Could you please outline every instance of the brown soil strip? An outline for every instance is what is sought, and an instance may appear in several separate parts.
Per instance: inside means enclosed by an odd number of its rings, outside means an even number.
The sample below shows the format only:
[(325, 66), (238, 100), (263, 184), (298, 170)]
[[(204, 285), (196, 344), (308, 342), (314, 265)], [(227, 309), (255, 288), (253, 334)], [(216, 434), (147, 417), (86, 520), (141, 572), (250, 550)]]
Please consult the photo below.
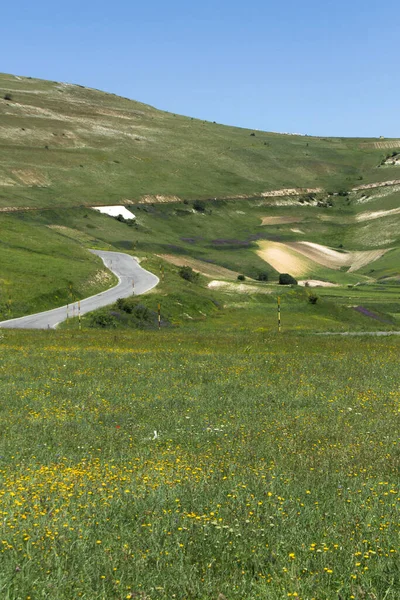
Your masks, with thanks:
[(158, 257), (177, 266), (190, 266), (193, 270), (213, 279), (218, 278), (233, 280), (237, 279), (239, 273), (220, 266), (208, 263), (200, 260), (187, 257), (165, 254), (157, 255)]
[(295, 217), (273, 216), (271, 217), (262, 217), (262, 221), (261, 225), (274, 225), (285, 224), (296, 223), (300, 222), (304, 219), (300, 217)]

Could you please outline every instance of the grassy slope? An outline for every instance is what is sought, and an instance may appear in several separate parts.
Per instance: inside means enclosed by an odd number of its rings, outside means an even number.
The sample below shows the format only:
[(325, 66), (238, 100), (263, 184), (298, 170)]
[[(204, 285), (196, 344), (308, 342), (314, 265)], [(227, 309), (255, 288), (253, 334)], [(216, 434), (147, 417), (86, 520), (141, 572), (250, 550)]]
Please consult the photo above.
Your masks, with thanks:
[(1, 234), (0, 239), (1, 264), (0, 271), (0, 320), (49, 309), (99, 292), (116, 284), (116, 278), (105, 269), (101, 260), (91, 254), (79, 243), (72, 241), (61, 235), (56, 230), (38, 225), (25, 218), (25, 214), (21, 213), (17, 219), (12, 215), (2, 215), (0, 221)]
[[(253, 137), (250, 130), (229, 127), (166, 113), (140, 103), (91, 89), (28, 78), (17, 78), (11, 75), (0, 75), (0, 206), (72, 206), (87, 203), (117, 202), (123, 199), (137, 199), (146, 194), (176, 194), (183, 197), (211, 197), (242, 194), (257, 194), (266, 190), (291, 187), (322, 187), (333, 190), (350, 187), (356, 183), (399, 178), (400, 167), (377, 167), (386, 150), (376, 147), (376, 139), (317, 138), (258, 132)], [(12, 100), (4, 100), (5, 94), (11, 94)]]

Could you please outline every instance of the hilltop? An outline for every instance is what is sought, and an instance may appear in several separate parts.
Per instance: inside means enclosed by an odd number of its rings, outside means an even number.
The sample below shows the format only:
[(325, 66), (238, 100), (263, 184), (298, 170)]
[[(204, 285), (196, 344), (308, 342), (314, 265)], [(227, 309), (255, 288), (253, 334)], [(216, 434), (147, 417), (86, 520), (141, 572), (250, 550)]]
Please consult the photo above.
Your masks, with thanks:
[(164, 112), (142, 103), (81, 86), (4, 74), (0, 74), (0, 207), (61, 207), (147, 200), (162, 200), (249, 196), (257, 196), (270, 190), (293, 189), (318, 189), (334, 192), (347, 190), (357, 185), (389, 180), (400, 179), (400, 161), (391, 158), (400, 148), (400, 140), (315, 137), (273, 133), (230, 127)]

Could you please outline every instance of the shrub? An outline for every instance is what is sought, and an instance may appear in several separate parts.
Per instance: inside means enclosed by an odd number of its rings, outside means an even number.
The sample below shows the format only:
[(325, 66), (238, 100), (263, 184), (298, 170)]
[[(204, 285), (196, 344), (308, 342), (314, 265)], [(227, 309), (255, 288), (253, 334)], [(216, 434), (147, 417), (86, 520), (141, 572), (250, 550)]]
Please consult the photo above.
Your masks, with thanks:
[(136, 305), (136, 301), (135, 299), (132, 295), (131, 297), (125, 298), (119, 298), (116, 303), (118, 309), (128, 314), (132, 314), (134, 312)]
[(179, 275), (184, 279), (192, 283), (196, 283), (198, 281), (199, 277), (199, 273), (195, 272), (191, 267), (187, 266), (182, 266), (179, 270)]
[(107, 309), (93, 313), (89, 318), (89, 327), (113, 328), (115, 328), (117, 324), (114, 316), (109, 313)]
[(241, 281), (245, 281), (246, 278), (245, 277), (243, 274), (239, 274), (237, 278), (237, 280)]
[(308, 300), (311, 304), (315, 305), (319, 299), (317, 295), (313, 293), (310, 293), (308, 296)]
[(205, 204), (203, 201), (199, 200), (195, 200), (193, 203), (193, 207), (196, 211), (201, 212), (205, 212), (206, 208)]
[(11, 101), (12, 101), (12, 95), (10, 93), (6, 93), (4, 96), (4, 100)]
[(297, 281), (294, 277), (289, 274), (285, 273), (279, 275), (279, 284), (282, 285), (297, 285), (298, 282)]
[(268, 281), (269, 277), (267, 272), (259, 272), (256, 277), (257, 281), (261, 281), (264, 282)]

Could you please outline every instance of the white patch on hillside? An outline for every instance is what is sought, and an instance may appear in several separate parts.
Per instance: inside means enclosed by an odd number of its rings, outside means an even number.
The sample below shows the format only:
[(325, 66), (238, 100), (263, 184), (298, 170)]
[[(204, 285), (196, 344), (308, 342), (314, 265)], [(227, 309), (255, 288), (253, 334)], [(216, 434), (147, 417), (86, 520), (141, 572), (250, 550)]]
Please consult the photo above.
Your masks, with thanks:
[(319, 280), (307, 279), (309, 280), (302, 280), (298, 281), (299, 286), (310, 287), (338, 287), (338, 284), (333, 283), (331, 282)]
[(104, 206), (92, 207), (93, 209), (98, 211), (103, 214), (106, 214), (110, 216), (115, 217), (121, 216), (125, 219), (132, 220), (136, 218), (134, 214), (125, 207), (118, 205), (112, 206)]
[(367, 221), (374, 220), (378, 218), (390, 216), (398, 214), (400, 214), (400, 206), (399, 208), (395, 208), (393, 209), (370, 212), (361, 213), (356, 216), (356, 220), (359, 221)]
[(225, 281), (217, 280), (213, 280), (208, 283), (208, 288), (214, 290), (222, 290), (228, 292), (234, 292), (248, 294), (260, 293), (261, 294), (271, 294), (273, 291), (264, 287), (243, 283), (234, 283)]

